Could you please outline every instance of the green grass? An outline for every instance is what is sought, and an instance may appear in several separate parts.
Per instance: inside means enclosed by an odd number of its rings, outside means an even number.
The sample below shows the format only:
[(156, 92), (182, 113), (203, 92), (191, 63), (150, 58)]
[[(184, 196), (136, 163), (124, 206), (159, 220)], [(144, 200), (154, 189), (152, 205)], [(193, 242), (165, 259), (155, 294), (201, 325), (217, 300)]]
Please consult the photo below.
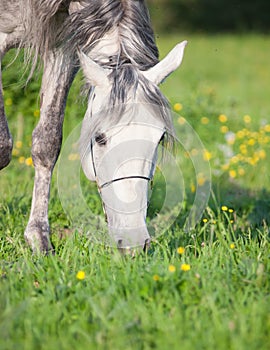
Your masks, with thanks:
[[(162, 57), (178, 41), (188, 38), (189, 42), (182, 67), (164, 83), (162, 88), (172, 103), (182, 103), (182, 108), (174, 118), (178, 134), (182, 129), (180, 115), (194, 128), (207, 149), (212, 172), (212, 192), (209, 204), (196, 228), (187, 234), (182, 227), (182, 217), (178, 217), (167, 234), (155, 239), (148, 253), (134, 258), (122, 258), (101, 245), (94, 245), (75, 230), (63, 211), (57, 193), (56, 174), (53, 179), (50, 207), (52, 238), (56, 252), (55, 256), (33, 256), (23, 240), (23, 235), (30, 209), (33, 174), (33, 168), (24, 162), (30, 155), (31, 130), (38, 120), (36, 116), (38, 103), (36, 92), (38, 81), (23, 89), (17, 82), (20, 77), (18, 62), (7, 68), (8, 56), (3, 63), (6, 106), (16, 150), (12, 164), (1, 172), (0, 183), (0, 349), (8, 349), (160, 349), (266, 349), (270, 348), (270, 249), (269, 244), (270, 214), (269, 150), (270, 134), (265, 127), (270, 123), (269, 89), (269, 37), (251, 36), (191, 36), (183, 37), (160, 37), (158, 41)], [(65, 138), (79, 124), (86, 106), (78, 98), (80, 76), (72, 88), (69, 98), (64, 129)], [(195, 179), (184, 148), (179, 155), (186, 191), (182, 213), (183, 217), (188, 213), (194, 197), (193, 189)], [(233, 144), (226, 142), (226, 135), (245, 130), (244, 138), (237, 138)], [(237, 158), (228, 158), (220, 146), (226, 146)], [(245, 143), (248, 152), (241, 159), (239, 147)], [(78, 271), (86, 272), (83, 281), (76, 278)], [(219, 120), (219, 114), (227, 115), (226, 123)], [(98, 199), (95, 189), (91, 186), (96, 203)], [(185, 247), (183, 254), (176, 252), (179, 247)], [(183, 272), (183, 266), (191, 268)], [(247, 114), (251, 119), (242, 119)], [(225, 126), (225, 133), (220, 130)]]

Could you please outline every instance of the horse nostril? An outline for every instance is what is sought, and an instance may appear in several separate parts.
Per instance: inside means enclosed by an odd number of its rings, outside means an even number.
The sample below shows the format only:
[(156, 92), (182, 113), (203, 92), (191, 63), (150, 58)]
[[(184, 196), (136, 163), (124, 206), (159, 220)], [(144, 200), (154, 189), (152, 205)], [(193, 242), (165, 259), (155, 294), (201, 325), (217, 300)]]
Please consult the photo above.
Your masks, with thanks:
[(145, 240), (144, 248), (143, 246), (143, 251), (145, 252), (150, 248), (151, 240), (152, 239), (148, 238)]
[(122, 248), (122, 240), (120, 240), (122, 239), (118, 240), (117, 245), (118, 248)]

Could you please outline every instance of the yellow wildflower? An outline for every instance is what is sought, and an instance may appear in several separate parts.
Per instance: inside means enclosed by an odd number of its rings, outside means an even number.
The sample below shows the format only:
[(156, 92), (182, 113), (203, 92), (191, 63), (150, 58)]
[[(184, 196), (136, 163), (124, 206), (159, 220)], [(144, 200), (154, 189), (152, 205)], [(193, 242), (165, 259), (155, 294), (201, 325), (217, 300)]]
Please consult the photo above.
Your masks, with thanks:
[(264, 149), (262, 149), (258, 151), (258, 155), (260, 159), (265, 159), (266, 157), (266, 153)]
[(85, 272), (81, 270), (77, 272), (76, 277), (78, 280), (84, 280), (85, 278)]
[(155, 274), (154, 276), (153, 274), (153, 280), (155, 281), (159, 281), (160, 279), (159, 275)]
[(205, 161), (209, 161), (212, 157), (212, 156), (211, 152), (210, 152), (206, 150), (204, 150), (203, 155), (203, 157)]
[(203, 186), (204, 185), (206, 180), (203, 174), (199, 173), (197, 177), (197, 180), (198, 186)]
[(181, 255), (184, 254), (185, 250), (185, 248), (181, 246), (179, 248), (178, 246), (177, 253)]
[(226, 134), (229, 130), (230, 129), (226, 126), (224, 125), (220, 127), (220, 129), (221, 133)]
[(25, 157), (21, 156), (21, 158), (20, 156), (18, 160), (20, 164), (24, 164), (25, 162)]
[(252, 156), (254, 157), (249, 157), (248, 159), (248, 163), (253, 166), (255, 166), (259, 160), (259, 157), (255, 155)]
[(173, 265), (169, 265), (168, 270), (170, 271), (168, 272), (174, 273), (176, 271), (176, 267)]
[(230, 244), (230, 249), (234, 249), (235, 248), (235, 244), (233, 243)]
[(244, 168), (239, 168), (238, 170), (238, 174), (241, 176), (245, 175), (245, 171)]
[(242, 130), (239, 130), (236, 134), (236, 138), (240, 139), (244, 138), (245, 134), (246, 133)]
[(258, 139), (259, 135), (259, 133), (255, 131), (253, 132), (251, 132), (250, 136), (253, 138)]
[(180, 268), (182, 271), (186, 271), (185, 272), (190, 270), (191, 268), (192, 267), (188, 264), (182, 264)]
[(270, 124), (268, 124), (264, 126), (264, 130), (267, 132), (270, 132)]
[(33, 165), (33, 161), (31, 157), (25, 159), (25, 164), (28, 166), (32, 166)]
[(226, 115), (224, 114), (220, 114), (218, 118), (221, 123), (226, 123), (228, 119)]
[(196, 186), (193, 184), (191, 184), (190, 187), (191, 192), (194, 193), (195, 193), (196, 189)]
[(249, 115), (245, 115), (243, 118), (244, 122), (248, 124), (249, 123), (251, 122), (251, 117)]
[(12, 151), (12, 155), (14, 156), (18, 156), (19, 154), (19, 150), (16, 148), (15, 147)]
[(224, 205), (221, 207), (222, 212), (223, 211), (228, 211), (228, 207)]
[(207, 223), (208, 221), (208, 219), (207, 218), (203, 218), (202, 222), (203, 220), (203, 223)]
[(229, 172), (229, 176), (232, 178), (235, 178), (237, 174), (235, 170), (230, 170)]
[(243, 154), (247, 154), (247, 148), (245, 144), (241, 144), (239, 147), (241, 153)]
[(16, 141), (15, 146), (15, 147), (19, 149), (22, 148), (22, 141)]
[(239, 162), (239, 158), (236, 154), (236, 156), (233, 156), (230, 160), (231, 163), (234, 164), (238, 163)]
[(248, 145), (252, 146), (255, 145), (256, 141), (254, 138), (252, 138), (248, 140)]
[(181, 125), (185, 124), (186, 121), (185, 118), (181, 117), (178, 118), (178, 123)]
[(229, 168), (229, 164), (225, 164), (221, 166), (221, 168), (223, 171), (227, 171)]
[(194, 148), (194, 149), (191, 150), (191, 156), (195, 156), (194, 157), (198, 155), (198, 150)]
[(38, 109), (36, 109), (33, 114), (34, 114), (34, 117), (38, 118), (40, 115), (40, 110)]
[(207, 125), (209, 123), (209, 119), (206, 117), (202, 117), (201, 119), (201, 123), (205, 125)]
[(180, 103), (175, 103), (173, 107), (176, 112), (178, 112), (182, 110), (183, 109), (183, 105)]
[(261, 139), (261, 143), (264, 144), (268, 144), (270, 141), (270, 137), (266, 136), (262, 138)]

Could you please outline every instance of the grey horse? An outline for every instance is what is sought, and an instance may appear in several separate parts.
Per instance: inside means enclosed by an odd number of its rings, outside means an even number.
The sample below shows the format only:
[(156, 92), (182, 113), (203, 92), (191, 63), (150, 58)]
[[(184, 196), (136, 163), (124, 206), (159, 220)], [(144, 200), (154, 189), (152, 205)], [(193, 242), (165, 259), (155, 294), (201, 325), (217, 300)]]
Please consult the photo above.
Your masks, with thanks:
[[(52, 250), (49, 234), (48, 206), (51, 176), (60, 151), (62, 140), (62, 127), (67, 94), (81, 63), (87, 82), (90, 87), (89, 103), (84, 125), (91, 123), (91, 115), (96, 114), (100, 115), (99, 121), (92, 127), (86, 127), (87, 132), (82, 133), (82, 148), (84, 148), (82, 166), (88, 178), (97, 182), (108, 219), (108, 224), (116, 244), (122, 248), (137, 247), (144, 247), (150, 238), (145, 225), (146, 211), (145, 206), (141, 207), (147, 197), (147, 188), (145, 184), (153, 175), (157, 146), (164, 135), (173, 135), (173, 129), (167, 101), (158, 88), (158, 84), (181, 64), (185, 43), (178, 44), (160, 63), (147, 8), (143, 0), (0, 0), (0, 63), (5, 53), (12, 48), (26, 48), (32, 66), (30, 77), (36, 67), (39, 55), (43, 63), (43, 74), (40, 95), (40, 120), (32, 134), (32, 157), (35, 169), (35, 177), (30, 217), (24, 234), (27, 242), (34, 251), (48, 252)], [(153, 146), (147, 155), (143, 146), (140, 158), (150, 157), (151, 166), (142, 166), (135, 162), (131, 166), (138, 175), (134, 176), (126, 169), (118, 170), (117, 179), (111, 170), (104, 184), (102, 179), (111, 166), (104, 161), (99, 161), (115, 142), (113, 135), (103, 133), (104, 125), (115, 125), (129, 113), (127, 106), (136, 103), (159, 106), (158, 113), (152, 110), (149, 115), (158, 114), (147, 130), (136, 126), (123, 133), (124, 138), (138, 140), (131, 135), (146, 134)], [(8, 165), (11, 159), (12, 141), (5, 114), (2, 90), (2, 80), (0, 75), (0, 170)], [(135, 208), (136, 215), (130, 215), (122, 207), (121, 214), (115, 208), (117, 204), (116, 198), (109, 188), (124, 197), (130, 196), (135, 185), (141, 188), (137, 194), (138, 204)], [(102, 107), (107, 109), (110, 105), (109, 119), (102, 115)], [(151, 128), (154, 123), (159, 128)]]

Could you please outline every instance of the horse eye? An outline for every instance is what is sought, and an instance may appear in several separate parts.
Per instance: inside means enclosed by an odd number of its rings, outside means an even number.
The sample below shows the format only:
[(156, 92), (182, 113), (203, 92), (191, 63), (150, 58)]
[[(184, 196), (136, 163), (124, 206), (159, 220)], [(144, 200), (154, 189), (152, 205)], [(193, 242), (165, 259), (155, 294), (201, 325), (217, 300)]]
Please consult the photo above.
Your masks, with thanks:
[(95, 141), (101, 146), (105, 146), (107, 142), (106, 137), (107, 136), (103, 133), (99, 133), (101, 134), (97, 134), (95, 137)]

